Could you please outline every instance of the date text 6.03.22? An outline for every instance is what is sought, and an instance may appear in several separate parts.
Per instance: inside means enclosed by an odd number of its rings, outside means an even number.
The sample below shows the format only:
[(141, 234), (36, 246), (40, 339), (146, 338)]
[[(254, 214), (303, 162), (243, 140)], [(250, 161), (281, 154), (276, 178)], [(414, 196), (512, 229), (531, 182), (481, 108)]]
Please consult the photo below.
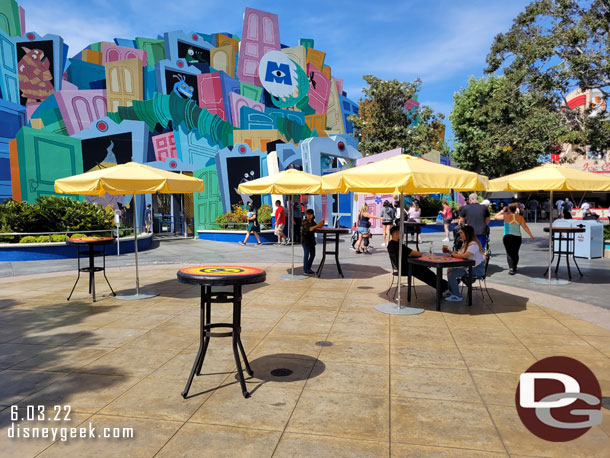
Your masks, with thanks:
[(22, 421), (70, 421), (70, 417), (71, 407), (68, 405), (56, 405), (52, 406), (38, 405), (26, 405), (24, 406), (12, 405), (10, 409), (11, 422)]

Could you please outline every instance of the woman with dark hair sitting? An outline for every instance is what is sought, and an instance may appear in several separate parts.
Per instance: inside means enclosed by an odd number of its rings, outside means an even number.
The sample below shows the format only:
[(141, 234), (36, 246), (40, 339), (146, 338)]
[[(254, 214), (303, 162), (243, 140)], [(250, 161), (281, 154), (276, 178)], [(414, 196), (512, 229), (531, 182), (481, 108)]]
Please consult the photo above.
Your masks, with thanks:
[[(466, 225), (461, 228), (460, 232), (460, 236), (464, 242), (460, 250), (452, 252), (444, 246), (443, 251), (447, 253), (451, 253), (452, 257), (466, 259), (475, 260), (475, 265), (473, 268), (473, 277), (483, 276), (485, 272), (485, 256), (481, 245), (472, 226)], [(457, 268), (448, 269), (448, 284), (449, 290), (443, 294), (447, 301), (458, 302), (462, 301), (458, 280), (468, 273), (466, 268), (459, 267)]]

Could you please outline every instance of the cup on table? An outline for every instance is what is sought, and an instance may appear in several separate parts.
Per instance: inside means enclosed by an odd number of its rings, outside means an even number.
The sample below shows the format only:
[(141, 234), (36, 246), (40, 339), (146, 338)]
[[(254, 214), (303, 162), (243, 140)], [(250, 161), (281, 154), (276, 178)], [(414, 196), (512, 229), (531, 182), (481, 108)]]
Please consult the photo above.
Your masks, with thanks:
[(442, 252), (446, 254), (450, 254), (452, 252), (448, 249), (450, 248), (446, 245), (443, 245), (442, 248)]

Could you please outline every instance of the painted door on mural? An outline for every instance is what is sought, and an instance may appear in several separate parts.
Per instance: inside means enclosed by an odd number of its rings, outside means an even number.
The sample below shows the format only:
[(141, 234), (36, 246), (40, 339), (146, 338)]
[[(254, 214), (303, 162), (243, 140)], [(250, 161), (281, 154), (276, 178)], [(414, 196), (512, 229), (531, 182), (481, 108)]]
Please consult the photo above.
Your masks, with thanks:
[(265, 53), (272, 50), (278, 50), (281, 48), (279, 36), (278, 15), (271, 13), (250, 8), (245, 8), (242, 36), (242, 40), (239, 54), (237, 75), (240, 81), (255, 84), (261, 86), (258, 74), (258, 67), (260, 60)]
[[(377, 196), (373, 195), (366, 195), (364, 201), (367, 205), (369, 209), (368, 211), (371, 215), (380, 216), (381, 212), (382, 202)], [(370, 219), (371, 226), (370, 228), (372, 233), (377, 234), (382, 234), (382, 228), (381, 220), (375, 219)]]
[[(48, 133), (25, 127), (18, 134), (17, 139), (22, 200), (27, 202), (34, 203), (36, 198), (47, 195), (55, 195), (54, 185), (56, 179), (83, 173), (83, 160), (80, 140), (62, 135)], [(74, 195), (75, 200), (84, 200), (84, 196)]]
[(90, 127), (93, 121), (100, 119), (105, 116), (107, 111), (105, 90), (82, 90), (78, 91), (72, 90), (63, 90), (56, 93), (56, 99), (63, 119), (65, 123), (68, 134), (72, 135)]
[(0, 203), (4, 200), (12, 197), (11, 171), (10, 167), (9, 142), (16, 137), (19, 130), (26, 122), (26, 115), (25, 108), (19, 105), (2, 100), (0, 100), (0, 119), (3, 119), (0, 123)]
[(215, 48), (210, 51), (211, 55), (211, 67), (217, 70), (223, 71), (233, 78), (235, 75), (235, 60), (236, 55), (234, 50), (231, 45), (229, 44)]
[(17, 63), (17, 52), (14, 42), (0, 28), (0, 92), (3, 99), (18, 104), (20, 103)]
[(218, 145), (211, 145), (209, 141), (204, 137), (199, 137), (195, 131), (187, 132), (181, 127), (174, 132), (174, 136), (176, 144), (176, 149), (178, 157), (184, 164), (191, 164), (197, 167), (203, 167), (214, 162), (214, 159), (220, 148)]
[(217, 169), (215, 165), (213, 165), (197, 170), (194, 174), (195, 177), (202, 179), (205, 183), (204, 191), (193, 195), (195, 214), (195, 226), (197, 230), (204, 230), (214, 228), (209, 224), (214, 222), (215, 218), (223, 213), (221, 199), (219, 192)]
[(317, 114), (321, 114), (326, 113), (331, 89), (330, 82), (313, 64), (307, 64), (307, 72), (310, 78), (311, 83), (308, 95), (310, 99), (310, 106), (315, 110)]
[(197, 76), (197, 81), (199, 100), (199, 106), (206, 109), (211, 113), (220, 117), (224, 120), (227, 120), (225, 107), (222, 90), (222, 83), (220, 77), (220, 73), (215, 73), (201, 74)]
[(116, 112), (119, 106), (131, 106), (133, 100), (142, 100), (143, 86), (142, 62), (139, 58), (106, 63), (106, 79), (107, 101), (108, 112)]
[(147, 59), (146, 51), (141, 49), (137, 49), (115, 45), (114, 43), (102, 42), (102, 65), (105, 65), (110, 62), (133, 59), (140, 59), (144, 64)]

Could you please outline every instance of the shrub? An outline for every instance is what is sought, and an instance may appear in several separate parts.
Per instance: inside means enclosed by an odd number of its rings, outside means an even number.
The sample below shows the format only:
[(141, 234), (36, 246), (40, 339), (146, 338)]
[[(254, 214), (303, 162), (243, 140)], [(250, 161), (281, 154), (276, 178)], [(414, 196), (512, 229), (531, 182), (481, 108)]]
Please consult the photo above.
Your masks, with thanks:
[[(247, 223), (247, 210), (238, 205), (234, 205), (232, 211), (218, 216), (215, 218), (214, 222), (225, 228), (230, 223)], [(261, 224), (267, 224), (271, 222), (272, 207), (267, 204), (263, 204), (258, 210), (258, 219)]]
[(51, 242), (63, 242), (67, 240), (68, 238), (68, 236), (67, 235), (59, 234), (54, 234), (52, 235), (51, 236)]
[(87, 237), (85, 236), (87, 235), (83, 234), (75, 233), (77, 234), (73, 234), (68, 238), (82, 238)]
[[(82, 202), (67, 197), (45, 196), (37, 199), (35, 204), (30, 204), (26, 202), (17, 202), (9, 200), (0, 205), (0, 232), (55, 232), (110, 229), (113, 225), (113, 212), (94, 203)], [(0, 242), (15, 242), (20, 238), (17, 236), (0, 236)]]
[(604, 240), (610, 240), (610, 225), (606, 225), (604, 228)]
[(31, 236), (23, 236), (19, 241), (19, 243), (37, 243), (37, 237)]
[(49, 235), (43, 235), (36, 237), (36, 242), (39, 243), (47, 243), (51, 240), (50, 239)]

